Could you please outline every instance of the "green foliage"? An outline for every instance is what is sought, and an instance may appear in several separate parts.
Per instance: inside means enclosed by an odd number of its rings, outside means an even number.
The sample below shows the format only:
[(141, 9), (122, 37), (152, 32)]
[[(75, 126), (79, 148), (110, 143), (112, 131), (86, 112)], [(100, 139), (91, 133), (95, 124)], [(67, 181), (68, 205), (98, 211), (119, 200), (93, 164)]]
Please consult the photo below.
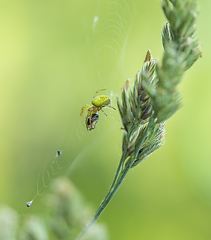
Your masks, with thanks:
[(153, 109), (155, 113), (155, 118), (157, 118), (157, 123), (165, 121), (175, 113), (181, 106), (179, 93), (176, 88), (179, 82), (180, 82), (185, 71), (190, 68), (193, 64), (201, 55), (200, 45), (195, 38), (195, 32), (196, 30), (195, 23), (198, 16), (197, 3), (195, 0), (177, 1), (171, 1), (172, 5), (168, 0), (162, 0), (162, 7), (168, 21), (163, 28), (162, 33), (162, 40), (164, 49), (164, 53), (162, 63), (156, 65), (157, 85), (155, 89), (145, 77), (143, 84), (148, 93), (152, 99)]
[(163, 28), (162, 33), (162, 39), (164, 50), (163, 59), (161, 63), (152, 58), (150, 50), (148, 50), (142, 69), (136, 74), (134, 84), (130, 89), (128, 79), (122, 90), (121, 102), (118, 98), (117, 103), (123, 126), (122, 156), (113, 182), (107, 194), (94, 216), (90, 222), (78, 238), (84, 235), (95, 222), (104, 210), (118, 189), (130, 169), (136, 166), (164, 143), (164, 127), (166, 120), (174, 114), (181, 106), (180, 96), (176, 86), (182, 79), (184, 72), (191, 67), (196, 60), (201, 56), (200, 46), (197, 40), (195, 40), (195, 24), (198, 14), (196, 0), (162, 0), (162, 7), (165, 15), (168, 21)]
[[(149, 50), (148, 50), (144, 65), (140, 71), (136, 75), (134, 84), (132, 88), (128, 90), (125, 85), (122, 89), (122, 104), (118, 98), (117, 101), (118, 107), (124, 128), (123, 140), (122, 147), (122, 151), (125, 152), (123, 165), (127, 158), (127, 161), (133, 158), (134, 162), (131, 167), (133, 167), (137, 165), (154, 151), (159, 148), (163, 144), (164, 128), (164, 124), (156, 124), (153, 118), (153, 114), (152, 102), (151, 98), (145, 89), (142, 83), (146, 80), (149, 84), (151, 86), (155, 88), (156, 86), (157, 78), (155, 74), (156, 66), (156, 60), (153, 59)], [(151, 124), (147, 130), (149, 123), (151, 117)], [(144, 135), (146, 135), (144, 141), (143, 140)], [(146, 129), (147, 131), (148, 134), (146, 134)]]

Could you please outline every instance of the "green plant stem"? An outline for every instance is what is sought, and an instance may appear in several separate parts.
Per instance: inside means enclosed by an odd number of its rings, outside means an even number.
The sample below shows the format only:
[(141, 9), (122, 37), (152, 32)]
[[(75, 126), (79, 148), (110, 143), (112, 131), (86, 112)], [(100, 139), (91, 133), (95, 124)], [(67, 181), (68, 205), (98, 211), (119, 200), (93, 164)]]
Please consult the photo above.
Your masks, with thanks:
[(135, 161), (131, 159), (122, 171), (121, 175), (120, 176), (116, 182), (115, 186), (114, 186), (112, 191), (109, 192), (102, 202), (100, 206), (94, 216), (90, 222), (86, 227), (81, 233), (77, 239), (76, 240), (82, 239), (81, 238), (92, 226), (97, 220), (107, 206), (109, 202), (110, 202), (112, 198), (119, 188), (121, 184), (131, 167), (134, 162)]
[(109, 191), (110, 193), (112, 190), (112, 189), (114, 186), (119, 174), (121, 168), (123, 164), (125, 159), (125, 155), (127, 150), (127, 145), (126, 145), (123, 153), (121, 157), (121, 158), (118, 168), (116, 172), (115, 177)]

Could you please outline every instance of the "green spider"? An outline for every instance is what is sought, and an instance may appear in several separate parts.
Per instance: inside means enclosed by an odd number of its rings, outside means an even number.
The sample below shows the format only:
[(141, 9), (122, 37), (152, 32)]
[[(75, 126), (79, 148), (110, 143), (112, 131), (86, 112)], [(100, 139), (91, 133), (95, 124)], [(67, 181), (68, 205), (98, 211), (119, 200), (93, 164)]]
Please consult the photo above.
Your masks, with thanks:
[[(85, 108), (86, 110), (87, 108), (88, 112), (86, 118), (86, 122), (85, 120), (87, 131), (90, 131), (95, 128), (96, 122), (97, 124), (98, 118), (97, 121), (93, 121), (93, 115), (97, 113), (98, 111), (102, 111), (107, 117), (107, 114), (101, 109), (104, 107), (108, 107), (113, 109), (116, 110), (116, 109), (109, 105), (110, 103), (110, 99), (108, 96), (104, 95), (102, 95), (97, 97), (95, 96), (99, 93), (98, 92), (106, 90), (107, 89), (103, 89), (96, 91), (96, 92), (91, 102), (92, 106), (88, 105), (87, 104), (82, 107), (80, 115), (82, 123), (83, 125), (82, 116)], [(94, 122), (94, 127), (92, 127), (92, 123)]]

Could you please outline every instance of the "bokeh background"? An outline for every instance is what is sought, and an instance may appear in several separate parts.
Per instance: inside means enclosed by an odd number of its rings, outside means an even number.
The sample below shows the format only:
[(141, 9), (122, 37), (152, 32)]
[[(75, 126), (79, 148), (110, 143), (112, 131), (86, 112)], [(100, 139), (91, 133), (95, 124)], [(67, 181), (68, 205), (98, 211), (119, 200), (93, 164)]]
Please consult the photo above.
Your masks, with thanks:
[[(127, 78), (133, 78), (141, 66), (147, 50), (151, 49), (153, 57), (162, 59), (161, 27), (165, 20), (158, 0), (142, 1), (109, 1), (72, 1), (68, 0), (60, 1), (31, 1), (22, 0), (18, 1), (0, 1), (0, 101), (1, 105), (0, 136), (1, 155), (0, 168), (0, 205), (11, 207), (17, 211), (17, 218), (26, 214), (43, 213), (43, 203), (41, 199), (49, 190), (52, 181), (60, 176), (66, 176), (72, 181), (94, 213), (105, 196), (114, 176), (121, 154), (121, 126), (118, 112), (106, 108), (107, 118), (101, 113), (95, 130), (88, 133), (80, 121), (81, 106), (89, 104), (95, 92), (100, 89), (106, 88), (105, 94), (111, 96), (112, 106), (116, 107), (116, 96), (120, 94), (122, 86)], [(186, 240), (211, 239), (211, 165), (210, 92), (211, 86), (210, 75), (211, 33), (209, 29), (211, 2), (207, 0), (199, 0), (200, 14), (197, 23), (197, 37), (202, 44), (203, 57), (186, 73), (180, 86), (183, 106), (166, 124), (166, 144), (128, 174), (127, 178), (98, 221), (106, 224), (110, 240), (122, 239), (171, 240), (182, 239)], [(57, 149), (62, 151), (62, 157), (55, 158)], [(35, 199), (30, 208), (26, 208), (26, 202)]]

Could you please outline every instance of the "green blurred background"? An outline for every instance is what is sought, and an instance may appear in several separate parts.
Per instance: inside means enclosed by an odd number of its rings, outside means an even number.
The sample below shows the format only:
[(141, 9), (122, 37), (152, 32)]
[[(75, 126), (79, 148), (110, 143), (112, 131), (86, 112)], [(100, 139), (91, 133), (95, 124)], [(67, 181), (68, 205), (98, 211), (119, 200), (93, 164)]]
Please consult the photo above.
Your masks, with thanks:
[[(1, 86), (0, 90), (1, 108), (0, 141), (1, 149), (0, 184), (0, 204), (6, 204), (18, 211), (20, 215), (42, 211), (43, 207), (38, 194), (45, 195), (49, 188), (49, 178), (54, 179), (64, 175), (68, 176), (81, 192), (85, 199), (93, 208), (93, 214), (104, 197), (113, 179), (121, 155), (121, 123), (117, 112), (106, 108), (107, 118), (100, 112), (100, 118), (95, 130), (88, 133), (80, 121), (80, 109), (85, 104), (89, 104), (95, 92), (106, 87), (106, 94), (112, 98), (112, 106), (116, 107), (116, 95), (120, 94), (122, 86), (127, 78), (133, 78), (142, 65), (147, 49), (151, 49), (153, 57), (162, 59), (161, 27), (165, 20), (158, 0), (142, 1), (72, 1), (68, 0), (60, 1), (31, 1), (21, 0), (19, 1), (0, 1), (0, 76)], [(211, 239), (211, 179), (210, 126), (210, 68), (211, 40), (211, 33), (209, 29), (211, 2), (207, 0), (199, 0), (200, 13), (197, 24), (197, 37), (202, 44), (203, 56), (185, 75), (184, 80), (180, 85), (183, 106), (166, 124), (166, 144), (135, 169), (130, 172), (120, 189), (98, 221), (106, 223), (110, 240), (123, 239), (170, 240), (183, 239)], [(62, 156), (57, 161), (61, 169), (56, 169), (55, 158), (56, 150), (62, 150)], [(26, 209), (25, 203), (36, 198), (30, 208)], [(52, 168), (58, 174), (54, 176)]]

